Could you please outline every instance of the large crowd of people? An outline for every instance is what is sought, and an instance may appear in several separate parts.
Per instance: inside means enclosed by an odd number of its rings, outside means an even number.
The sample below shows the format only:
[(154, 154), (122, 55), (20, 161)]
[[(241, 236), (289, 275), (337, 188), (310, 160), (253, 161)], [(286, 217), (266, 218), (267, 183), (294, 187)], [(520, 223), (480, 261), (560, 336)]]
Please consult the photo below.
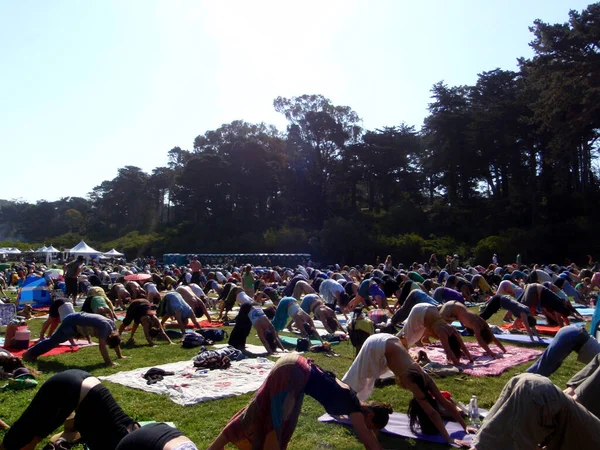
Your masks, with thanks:
[[(1, 296), (9, 286), (20, 287), (28, 276), (44, 277), (50, 289), (65, 292), (53, 300), (38, 342), (24, 353), (21, 361), (5, 350), (0, 353), (0, 375), (8, 376), (61, 343), (79, 337), (97, 338), (104, 363), (115, 366), (108, 349), (114, 349), (117, 359), (121, 358), (121, 336), (130, 327), (130, 340), (140, 325), (150, 347), (159, 339), (174, 344), (163, 327), (171, 319), (184, 335), (189, 321), (199, 329), (201, 320), (222, 321), (233, 326), (228, 343), (243, 351), (249, 334), (255, 330), (268, 355), (284, 351), (279, 332), (296, 329), (302, 336), (323, 341), (319, 328), (340, 339), (349, 338), (357, 354), (346, 374), (339, 378), (295, 352), (281, 357), (249, 404), (235, 415), (209, 448), (222, 449), (229, 442), (241, 448), (286, 448), (298, 422), (304, 393), (316, 399), (330, 415), (349, 417), (358, 438), (367, 449), (381, 449), (375, 431), (386, 426), (393, 405), (368, 402), (379, 377), (391, 371), (397, 385), (413, 394), (406, 409), (414, 432), (442, 435), (449, 443), (480, 450), (503, 448), (600, 448), (600, 345), (596, 340), (596, 331), (571, 324), (583, 319), (575, 306), (594, 307), (600, 286), (600, 266), (550, 265), (498, 264), (497, 259), (487, 266), (462, 264), (458, 255), (447, 256), (444, 265), (434, 254), (426, 263), (394, 264), (391, 256), (376, 265), (315, 267), (310, 261), (292, 268), (226, 264), (206, 267), (195, 256), (184, 266), (162, 265), (153, 258), (139, 259), (127, 264), (123, 262), (86, 264), (82, 256), (66, 263), (61, 271), (39, 264), (14, 264), (0, 275)], [(197, 447), (179, 431), (161, 424), (141, 427), (118, 406), (108, 390), (91, 374), (72, 369), (53, 376), (43, 384), (21, 418), (9, 427), (0, 448), (10, 450), (33, 448), (75, 412), (75, 427), (90, 449), (141, 449), (188, 450)], [(461, 335), (451, 323), (459, 320), (486, 354), (499, 359), (507, 350), (494, 334), (488, 320), (502, 308), (507, 329), (527, 335), (534, 345), (540, 340), (536, 317), (542, 316), (548, 325), (560, 328), (553, 341), (527, 372), (510, 380), (479, 430), (468, 426), (462, 413), (409, 353), (409, 349), (438, 339), (450, 364), (458, 366), (474, 361)], [(561, 389), (547, 379), (572, 351), (585, 366)], [(468, 433), (476, 434), (471, 444), (448, 435), (443, 420), (454, 420)], [(106, 411), (100, 425), (92, 412)], [(117, 326), (119, 312), (125, 315)]]

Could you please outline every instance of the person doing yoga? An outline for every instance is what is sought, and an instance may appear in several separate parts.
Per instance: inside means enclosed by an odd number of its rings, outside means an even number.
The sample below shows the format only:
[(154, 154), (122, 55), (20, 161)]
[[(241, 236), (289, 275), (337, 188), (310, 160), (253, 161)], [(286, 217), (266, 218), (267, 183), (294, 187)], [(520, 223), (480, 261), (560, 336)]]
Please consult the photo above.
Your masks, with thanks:
[(520, 328), (522, 324), (525, 328), (532, 342), (534, 342), (534, 333), (540, 342), (542, 340), (536, 327), (537, 322), (536, 319), (531, 312), (528, 307), (506, 295), (502, 295), (496, 294), (488, 301), (480, 315), (481, 318), (486, 321), (501, 308), (514, 315), (516, 319), (512, 326), (514, 328)]
[(277, 349), (285, 350), (279, 338), (277, 332), (261, 307), (247, 303), (241, 306), (235, 321), (235, 325), (230, 335), (228, 344), (242, 351), (245, 351), (246, 340), (253, 326), (254, 327), (260, 340), (269, 354), (275, 353)]
[(154, 310), (151, 303), (145, 299), (136, 299), (131, 302), (127, 309), (125, 317), (119, 328), (119, 335), (122, 335), (123, 331), (133, 322), (133, 326), (130, 333), (130, 341), (133, 341), (135, 332), (141, 323), (144, 334), (149, 346), (155, 346), (154, 340), (159, 334), (170, 344), (174, 344), (165, 332), (163, 327)]
[(413, 345), (428, 342), (430, 336), (439, 339), (446, 354), (449, 361), (455, 365), (460, 365), (460, 361), (461, 351), (471, 363), (473, 359), (465, 345), (458, 331), (446, 322), (440, 315), (437, 307), (426, 303), (420, 303), (413, 307), (406, 321), (406, 323), (399, 335), (403, 345), (408, 349)]
[(322, 404), (327, 412), (334, 416), (348, 416), (359, 439), (368, 450), (378, 450), (382, 448), (373, 431), (386, 427), (392, 410), (389, 405), (374, 402), (364, 403), (359, 400), (355, 392), (345, 383), (337, 379), (333, 373), (323, 370), (311, 360), (297, 354), (289, 354), (279, 359), (262, 385), (246, 407), (236, 413), (217, 438), (210, 446), (208, 450), (222, 450), (228, 442), (242, 449), (285, 449), (290, 441), (300, 414), (305, 393)]
[(161, 323), (162, 327), (170, 317), (175, 317), (175, 318), (181, 331), (184, 336), (187, 325), (188, 321), (190, 319), (196, 328), (201, 328), (192, 309), (178, 292), (168, 292), (162, 300), (157, 310), (157, 315), (162, 317)]
[(81, 313), (68, 314), (57, 329), (55, 333), (46, 339), (40, 341), (23, 354), (23, 360), (28, 361), (35, 361), (39, 356), (44, 354), (66, 341), (79, 335), (87, 336), (89, 341), (91, 342), (90, 336), (98, 337), (99, 342), (99, 350), (106, 364), (111, 366), (118, 365), (110, 359), (108, 352), (107, 347), (114, 349), (116, 354), (119, 359), (125, 358), (121, 353), (120, 345), (121, 340), (116, 330), (114, 322), (106, 317), (95, 314)]
[(317, 332), (316, 328), (312, 319), (299, 305), (295, 298), (291, 297), (285, 297), (280, 300), (275, 313), (275, 317), (272, 320), (275, 330), (282, 331), (286, 326), (288, 316), (292, 318), (287, 327), (290, 331), (293, 323), (300, 331), (301, 335), (309, 338), (313, 336), (323, 341)]
[(449, 322), (456, 320), (460, 321), (465, 327), (472, 330), (480, 347), (482, 347), (488, 355), (494, 358), (500, 358), (497, 354), (491, 351), (489, 344), (493, 343), (502, 350), (503, 353), (506, 353), (506, 349), (499, 340), (495, 337), (486, 321), (479, 316), (472, 312), (462, 303), (455, 301), (448, 301), (441, 307), (440, 314), (443, 319)]
[(161, 422), (148, 424), (128, 434), (120, 441), (115, 450), (198, 450), (196, 445), (179, 430)]
[(76, 369), (70, 369), (52, 376), (41, 386), (24, 412), (12, 425), (6, 433), (0, 446), (0, 450), (33, 450), (39, 442), (48, 436), (75, 412), (74, 427), (90, 450), (100, 450), (115, 449), (123, 438), (140, 426), (122, 410), (105, 386), (94, 376), (84, 371)]
[(184, 300), (193, 310), (196, 317), (200, 317), (203, 315), (205, 315), (208, 321), (211, 322), (211, 317), (208, 311), (205, 303), (203, 299), (196, 294), (193, 289), (189, 286), (182, 285), (182, 286), (177, 287), (176, 292), (180, 294)]
[(370, 397), (374, 390), (376, 380), (391, 371), (395, 377), (398, 386), (411, 392), (413, 396), (409, 403), (408, 415), (413, 429), (418, 426), (424, 434), (440, 434), (446, 439), (448, 443), (463, 446), (467, 445), (465, 442), (453, 439), (448, 433), (444, 425), (441, 412), (460, 424), (469, 433), (476, 431), (467, 426), (456, 407), (444, 397), (435, 383), (411, 357), (400, 341), (398, 337), (385, 333), (371, 335), (364, 343), (356, 358), (342, 380), (356, 392), (359, 400), (364, 401)]
[(345, 331), (341, 324), (339, 322), (334, 311), (323, 303), (322, 298), (317, 294), (308, 294), (303, 299), (301, 305), (302, 310), (308, 314), (313, 313), (315, 319), (320, 320), (327, 331), (332, 334), (338, 330)]
[(568, 317), (571, 314), (577, 315), (575, 309), (549, 289), (541, 284), (533, 283), (528, 285), (520, 299), (520, 302), (529, 307), (532, 314), (536, 314), (535, 313), (539, 304), (542, 311), (549, 321), (557, 323), (561, 327), (570, 324)]
[[(474, 438), (471, 450), (494, 450), (498, 449), (517, 450), (543, 448), (547, 450), (572, 449), (585, 450), (597, 450), (600, 446), (600, 419), (566, 393), (562, 391), (547, 378), (539, 375), (526, 373), (513, 377), (505, 386), (496, 402), (486, 417), (481, 427)], [(600, 399), (595, 398), (596, 405)]]

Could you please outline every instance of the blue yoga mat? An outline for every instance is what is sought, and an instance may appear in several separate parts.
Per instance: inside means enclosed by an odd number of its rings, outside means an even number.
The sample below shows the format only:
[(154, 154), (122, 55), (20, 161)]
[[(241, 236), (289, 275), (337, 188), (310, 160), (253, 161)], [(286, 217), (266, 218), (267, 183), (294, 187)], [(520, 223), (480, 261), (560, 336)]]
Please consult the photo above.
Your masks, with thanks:
[[(298, 339), (299, 338), (288, 336), (282, 336), (280, 335), (279, 337), (281, 341), (284, 346), (286, 345), (295, 347), (297, 345)], [(311, 345), (320, 345), (321, 341), (312, 339), (314, 340), (310, 340)], [(335, 345), (339, 344), (339, 341), (333, 341), (335, 342), (330, 342), (331, 345)]]
[[(417, 439), (442, 444), (446, 444), (445, 438), (440, 435), (436, 435), (414, 434), (410, 429), (410, 422), (408, 416), (405, 414), (395, 412), (390, 415), (388, 423), (385, 428), (381, 429), (381, 432), (399, 437)], [(467, 435), (461, 426), (455, 422), (445, 422), (446, 429), (452, 438), (472, 442), (473, 435)], [(318, 422), (331, 423), (340, 423), (346, 425), (351, 425), (351, 421), (346, 418), (334, 418), (328, 414), (318, 417)]]
[(547, 346), (552, 342), (553, 338), (551, 337), (542, 337), (543, 343), (541, 343), (535, 338), (535, 342), (531, 342), (531, 340), (528, 335), (510, 334), (499, 334), (494, 337), (502, 341), (516, 342), (533, 346)]

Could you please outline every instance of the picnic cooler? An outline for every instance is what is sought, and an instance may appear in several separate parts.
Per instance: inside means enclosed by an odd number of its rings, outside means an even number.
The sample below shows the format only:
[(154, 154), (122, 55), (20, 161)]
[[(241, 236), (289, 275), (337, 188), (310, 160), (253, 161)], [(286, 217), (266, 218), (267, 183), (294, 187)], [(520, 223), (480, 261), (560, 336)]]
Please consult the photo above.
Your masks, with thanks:
[(18, 326), (10, 323), (7, 327), (5, 343), (5, 347), (11, 348), (17, 350), (26, 350), (29, 346), (30, 339), (31, 333), (29, 329), (25, 326)]

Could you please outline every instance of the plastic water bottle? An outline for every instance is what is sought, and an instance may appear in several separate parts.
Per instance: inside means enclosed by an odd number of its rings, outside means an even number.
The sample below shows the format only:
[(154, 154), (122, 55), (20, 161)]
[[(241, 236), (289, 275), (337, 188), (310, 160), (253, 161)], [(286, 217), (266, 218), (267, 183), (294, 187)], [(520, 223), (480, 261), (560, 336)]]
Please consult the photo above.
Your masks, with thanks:
[(480, 428), (481, 424), (479, 413), (478, 402), (476, 395), (472, 395), (469, 405), (469, 415), (470, 425), (475, 428)]

